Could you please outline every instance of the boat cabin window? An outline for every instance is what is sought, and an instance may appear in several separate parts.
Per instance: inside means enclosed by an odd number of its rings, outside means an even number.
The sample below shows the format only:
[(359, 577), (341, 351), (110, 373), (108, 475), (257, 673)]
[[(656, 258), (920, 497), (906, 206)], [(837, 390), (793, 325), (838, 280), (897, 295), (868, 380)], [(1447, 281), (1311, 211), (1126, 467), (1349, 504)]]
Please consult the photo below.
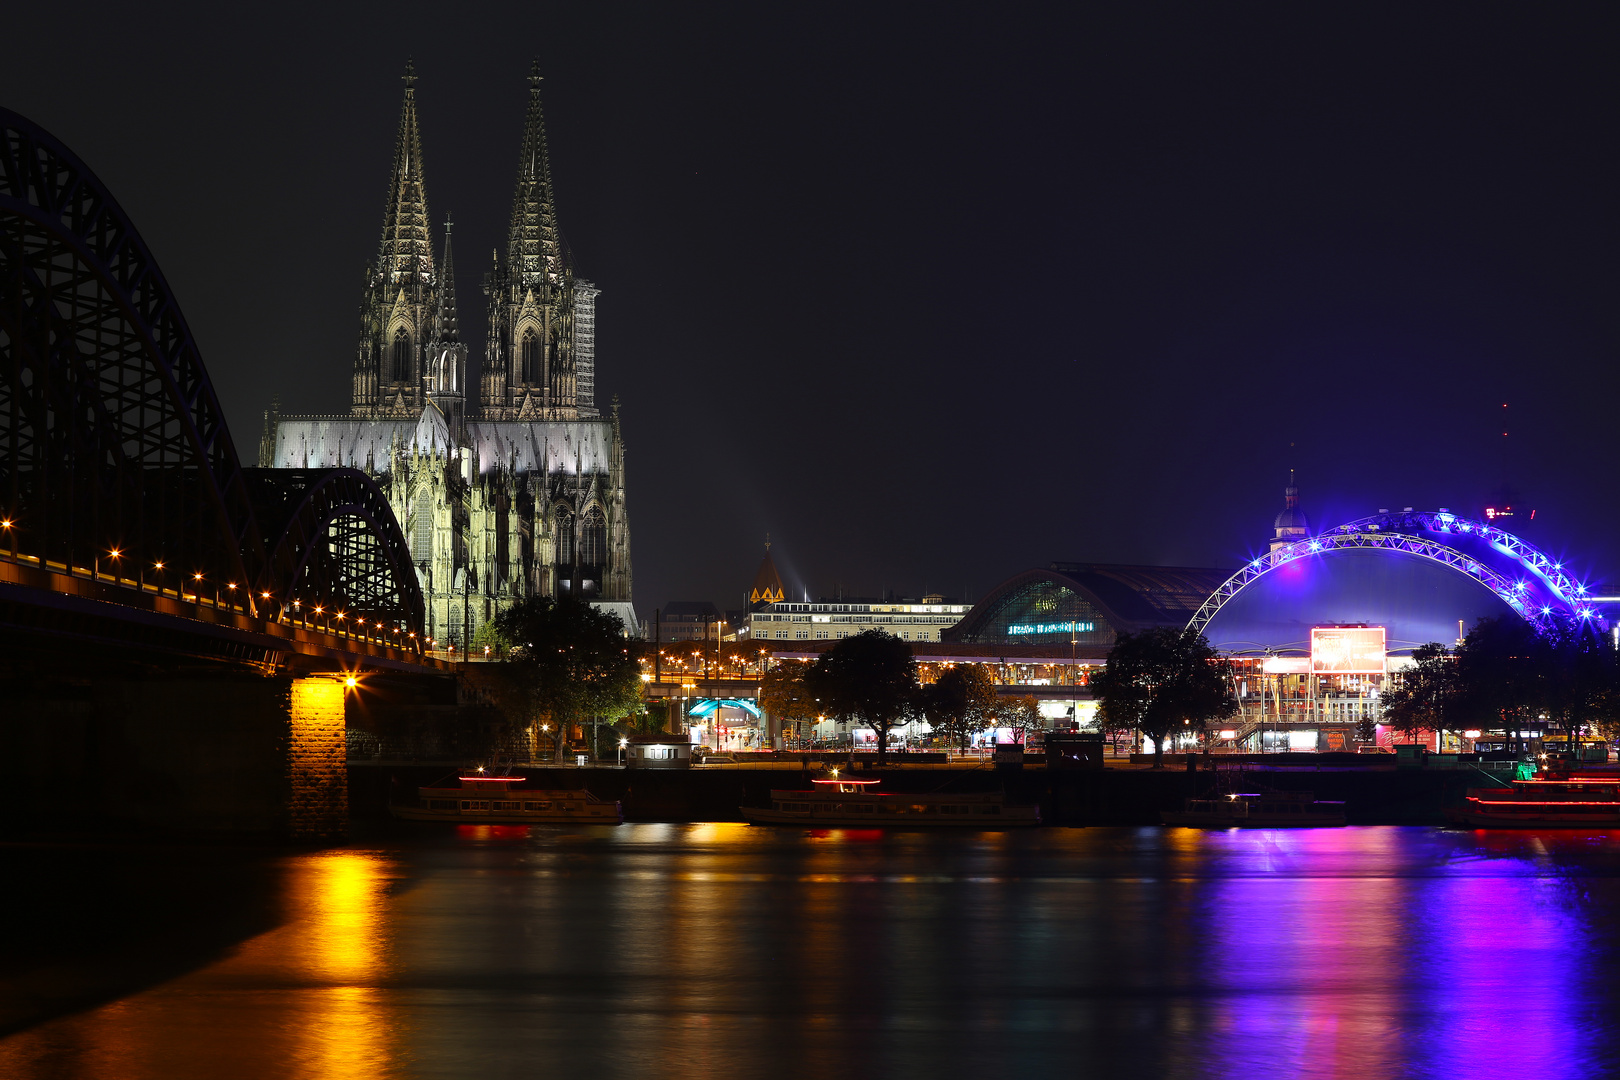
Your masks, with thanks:
[(429, 801), (429, 805), (430, 809), (443, 810), (456, 809), (455, 800), (434, 799)]

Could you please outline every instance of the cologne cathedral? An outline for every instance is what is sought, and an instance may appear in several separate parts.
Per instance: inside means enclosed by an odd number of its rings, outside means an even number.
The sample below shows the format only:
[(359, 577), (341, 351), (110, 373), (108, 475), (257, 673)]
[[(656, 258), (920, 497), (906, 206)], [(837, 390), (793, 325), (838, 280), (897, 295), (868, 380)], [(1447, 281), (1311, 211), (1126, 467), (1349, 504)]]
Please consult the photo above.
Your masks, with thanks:
[(347, 415), (283, 417), (267, 412), (260, 464), (293, 469), (358, 468), (378, 479), (411, 546), (427, 607), (428, 633), (438, 648), (466, 648), (496, 611), (523, 597), (575, 595), (613, 610), (634, 633), (623, 448), (616, 402), (605, 419), (594, 402), (595, 285), (575, 275), (569, 251), (560, 239), (548, 160), (538, 72), (532, 73), (507, 242), (485, 278), (489, 325), (477, 397), (468, 392), (468, 346), (460, 337), (449, 221), (437, 256), (427, 197), (412, 71), (409, 67), (377, 262), (367, 269), (350, 409)]

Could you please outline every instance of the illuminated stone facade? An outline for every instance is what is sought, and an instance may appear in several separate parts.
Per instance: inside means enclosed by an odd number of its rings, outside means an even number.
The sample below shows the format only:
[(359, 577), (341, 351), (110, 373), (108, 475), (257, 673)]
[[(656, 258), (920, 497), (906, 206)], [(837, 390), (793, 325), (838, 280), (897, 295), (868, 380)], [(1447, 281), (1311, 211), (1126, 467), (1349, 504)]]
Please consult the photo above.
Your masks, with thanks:
[(357, 467), (379, 480), (410, 543), (427, 607), (427, 628), (436, 648), (466, 647), (498, 610), (523, 597), (572, 595), (625, 607), (631, 596), (630, 538), (625, 503), (625, 455), (616, 402), (604, 419), (594, 400), (596, 303), (600, 289), (575, 277), (557, 226), (537, 74), (532, 74), (506, 252), (485, 277), (489, 329), (477, 402), (467, 388), (467, 345), (460, 340), (449, 222), (438, 260), (433, 249), (412, 74), (409, 69), (377, 263), (367, 271), (349, 414), (285, 418), (268, 412), (259, 464), (279, 468)]

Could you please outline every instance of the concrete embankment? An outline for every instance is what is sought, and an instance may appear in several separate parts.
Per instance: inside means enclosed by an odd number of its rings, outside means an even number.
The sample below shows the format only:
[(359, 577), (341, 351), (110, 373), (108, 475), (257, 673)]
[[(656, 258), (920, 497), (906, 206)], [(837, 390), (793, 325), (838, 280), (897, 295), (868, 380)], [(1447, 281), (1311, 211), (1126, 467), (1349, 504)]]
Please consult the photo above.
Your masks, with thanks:
[[(1002, 772), (990, 768), (930, 769), (862, 769), (859, 775), (881, 778), (881, 791), (897, 794), (1003, 791), (1010, 803), (1040, 805), (1045, 823), (1065, 826), (1158, 824), (1160, 810), (1179, 808), (1187, 796), (1209, 792), (1213, 779), (1209, 772), (1191, 773), (1181, 770), (1117, 769), (1068, 771), (1033, 768)], [(771, 789), (809, 788), (810, 772), (775, 769), (725, 768), (661, 771), (606, 768), (517, 768), (532, 788), (585, 789), (600, 798), (621, 801), (627, 821), (740, 821), (740, 805), (766, 806)], [(1442, 824), (1442, 808), (1461, 802), (1466, 788), (1491, 782), (1474, 770), (1408, 770), (1362, 768), (1338, 770), (1265, 770), (1250, 774), (1252, 779), (1277, 790), (1313, 792), (1318, 799), (1343, 801), (1351, 824)], [(388, 802), (413, 799), (416, 787), (453, 780), (455, 769), (445, 765), (350, 763), (350, 814), (362, 818), (386, 815)]]

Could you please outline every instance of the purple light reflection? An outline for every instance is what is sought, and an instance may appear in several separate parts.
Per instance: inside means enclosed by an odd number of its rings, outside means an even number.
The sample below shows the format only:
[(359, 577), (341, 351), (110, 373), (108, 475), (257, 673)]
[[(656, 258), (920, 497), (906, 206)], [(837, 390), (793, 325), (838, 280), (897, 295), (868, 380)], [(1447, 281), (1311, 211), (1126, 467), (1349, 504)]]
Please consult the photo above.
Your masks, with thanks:
[(1558, 872), (1558, 847), (1585, 852), (1594, 842), (1620, 848), (1614, 837), (1438, 833), (1419, 829), (1352, 829), (1302, 831), (1236, 830), (1203, 834), (1201, 845), (1223, 868), (1208, 881), (1200, 918), (1206, 935), (1203, 970), (1217, 974), (1208, 1019), (1209, 1075), (1251, 1080), (1261, 1077), (1350, 1077), (1418, 1076), (1543, 1078), (1599, 1076), (1604, 1070), (1592, 1057), (1605, 1023), (1583, 1007), (1583, 985), (1596, 978), (1584, 888)]

